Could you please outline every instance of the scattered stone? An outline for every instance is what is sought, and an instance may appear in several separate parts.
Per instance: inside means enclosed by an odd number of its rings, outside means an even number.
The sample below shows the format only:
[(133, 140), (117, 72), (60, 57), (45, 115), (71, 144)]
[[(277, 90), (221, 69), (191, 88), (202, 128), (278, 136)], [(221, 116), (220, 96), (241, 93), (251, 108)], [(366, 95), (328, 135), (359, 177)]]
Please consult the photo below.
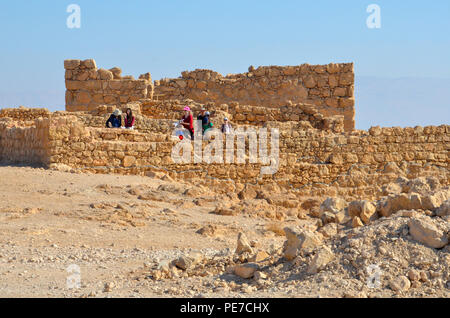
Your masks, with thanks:
[(255, 263), (247, 263), (243, 264), (235, 265), (234, 270), (235, 275), (239, 276), (239, 277), (247, 279), (253, 277), (254, 273), (259, 269), (259, 266)]
[(115, 283), (113, 282), (109, 282), (105, 283), (104, 287), (103, 292), (110, 292), (114, 289), (112, 288), (115, 288)]
[(174, 260), (174, 265), (179, 268), (183, 270), (185, 270), (190, 269), (194, 264), (195, 266), (195, 261), (193, 258), (186, 256), (180, 256), (178, 259)]
[(240, 232), (238, 235), (237, 246), (235, 253), (239, 255), (247, 252), (248, 253), (253, 254), (253, 250), (248, 240), (243, 232)]
[(195, 232), (198, 234), (205, 235), (203, 236), (215, 237), (223, 235), (225, 232), (226, 231), (222, 228), (216, 225), (206, 225)]
[(322, 239), (319, 233), (314, 233), (304, 229), (298, 230), (287, 227), (284, 229), (286, 235), (287, 241), (285, 241), (283, 249), (284, 255), (285, 258), (290, 261), (296, 258), (298, 250), (305, 249), (311, 249), (320, 246), (322, 243)]
[(441, 190), (434, 193), (435, 194), (428, 195), (422, 198), (422, 209), (425, 210), (435, 210), (439, 208), (450, 196), (450, 190)]
[(450, 216), (450, 199), (447, 200), (441, 204), (441, 206), (437, 209), (436, 214), (437, 215), (442, 217), (446, 216)]
[(404, 292), (409, 290), (411, 286), (411, 283), (409, 279), (405, 276), (400, 276), (391, 280), (389, 285), (392, 290), (398, 292)]
[(249, 259), (250, 262), (254, 262), (257, 263), (262, 262), (270, 258), (270, 255), (264, 251), (259, 251), (253, 256)]
[(339, 197), (334, 198), (328, 197), (320, 206), (320, 211), (321, 213), (328, 212), (332, 212), (336, 213), (345, 208), (346, 204), (345, 200), (338, 198)]
[(415, 240), (429, 247), (436, 248), (441, 248), (448, 244), (448, 239), (447, 235), (443, 231), (439, 229), (432, 223), (431, 218), (427, 217), (420, 218), (411, 218), (408, 224), (409, 228), (409, 232), (413, 238)]
[(428, 282), (429, 280), (427, 273), (425, 271), (421, 271), (420, 274), (420, 280), (423, 282)]
[(335, 223), (329, 223), (322, 227), (318, 230), (324, 237), (329, 238), (333, 237), (333, 236), (337, 235), (338, 227), (339, 226)]
[(358, 217), (354, 217), (352, 220), (352, 227), (355, 228), (360, 227), (364, 225), (360, 218)]
[(238, 214), (238, 210), (234, 210), (229, 208), (220, 207), (218, 206), (211, 212), (214, 214), (226, 216), (234, 216)]
[(323, 212), (321, 215), (320, 219), (321, 219), (323, 224), (335, 223), (336, 221), (336, 214), (335, 214), (331, 212)]
[(420, 280), (420, 274), (417, 270), (411, 269), (408, 273), (408, 277), (410, 280), (411, 281), (416, 281)]
[(254, 277), (253, 277), (256, 281), (268, 279), (266, 278), (268, 277), (266, 273), (259, 271), (257, 271), (254, 273)]
[(311, 263), (308, 268), (307, 272), (310, 274), (315, 274), (319, 272), (321, 270), (330, 262), (334, 259), (334, 255), (330, 248), (326, 246), (324, 246), (317, 252)]

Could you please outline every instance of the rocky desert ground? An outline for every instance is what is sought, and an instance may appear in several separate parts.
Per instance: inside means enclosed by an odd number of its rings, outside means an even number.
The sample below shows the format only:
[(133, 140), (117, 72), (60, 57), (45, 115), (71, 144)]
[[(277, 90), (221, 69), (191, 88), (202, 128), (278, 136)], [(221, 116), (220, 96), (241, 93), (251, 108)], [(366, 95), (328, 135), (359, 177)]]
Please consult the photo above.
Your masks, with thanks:
[[(340, 198), (301, 198), (296, 209), (271, 198), (292, 198), (293, 194), (275, 187), (268, 190), (270, 195), (258, 194), (253, 200), (234, 193), (223, 194), (195, 183), (175, 181), (163, 174), (150, 177), (78, 173), (31, 167), (2, 165), (0, 171), (0, 297), (450, 297), (449, 189), (441, 186), (434, 177), (409, 180), (401, 178), (386, 189), (386, 196), (376, 202), (362, 200), (347, 202)], [(423, 210), (415, 208), (418, 199), (422, 206), (440, 207)]]

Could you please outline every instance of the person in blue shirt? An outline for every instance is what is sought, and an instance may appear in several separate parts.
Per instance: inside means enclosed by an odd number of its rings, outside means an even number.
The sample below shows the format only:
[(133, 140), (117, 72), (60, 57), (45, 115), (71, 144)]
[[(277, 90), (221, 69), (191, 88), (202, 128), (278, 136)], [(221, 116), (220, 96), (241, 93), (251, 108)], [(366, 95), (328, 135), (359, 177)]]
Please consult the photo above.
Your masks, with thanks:
[(122, 127), (122, 122), (121, 111), (118, 109), (116, 109), (106, 122), (106, 127), (109, 128), (118, 128)]

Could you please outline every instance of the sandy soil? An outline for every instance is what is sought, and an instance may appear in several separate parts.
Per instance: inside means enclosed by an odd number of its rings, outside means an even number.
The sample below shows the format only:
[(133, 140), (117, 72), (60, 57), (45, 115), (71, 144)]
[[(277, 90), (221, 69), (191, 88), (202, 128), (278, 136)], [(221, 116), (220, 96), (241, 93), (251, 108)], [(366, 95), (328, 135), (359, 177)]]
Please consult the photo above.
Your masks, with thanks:
[[(181, 192), (189, 186), (176, 183), (180, 193), (156, 190), (155, 200), (141, 200), (129, 193), (131, 189), (142, 188), (146, 190), (155, 190), (162, 185), (170, 185), (172, 183), (146, 177), (131, 176), (75, 174), (38, 168), (2, 166), (0, 170), (0, 285), (0, 297), (51, 297), (91, 295), (103, 296), (146, 297), (164, 296), (169, 288), (149, 289), (146, 285), (129, 277), (130, 272), (142, 267), (144, 263), (174, 258), (190, 250), (199, 250), (211, 254), (228, 248), (235, 249), (237, 233), (241, 230), (252, 233), (262, 241), (274, 240), (281, 245), (283, 240), (272, 233), (267, 237), (258, 233), (258, 228), (263, 229), (266, 221), (238, 216), (223, 216), (211, 214), (214, 204), (200, 207), (192, 203), (193, 198), (184, 196)], [(80, 267), (81, 289), (67, 289), (66, 280), (71, 274), (67, 270), (72, 263)], [(213, 224), (219, 225), (225, 234), (218, 237), (210, 237), (196, 233), (201, 227)], [(112, 282), (115, 287), (110, 293), (103, 293), (104, 285)], [(180, 207), (184, 202), (188, 208)]]
[[(268, 230), (274, 221), (241, 213), (234, 215), (220, 215), (212, 213), (218, 203), (226, 198), (204, 189), (197, 194), (191, 184), (155, 178), (132, 176), (79, 174), (28, 167), (0, 166), (0, 297), (405, 297), (449, 297), (448, 266), (450, 258), (449, 248), (439, 251), (419, 247), (407, 237), (397, 240), (383, 232), (393, 228), (399, 233), (404, 232), (405, 222), (400, 219), (385, 220), (364, 231), (360, 229), (343, 229), (330, 244), (342, 262), (326, 271), (313, 275), (305, 274), (305, 265), (311, 261), (312, 255), (304, 255), (295, 262), (282, 261), (281, 252), (286, 237), (276, 229)], [(389, 267), (395, 267), (390, 259), (401, 258), (405, 251), (417, 250), (427, 260), (425, 268), (428, 280), (404, 293), (392, 291), (388, 286), (394, 269), (384, 269), (390, 273), (379, 289), (367, 289), (367, 273), (357, 267), (368, 264), (367, 259), (358, 259), (367, 252), (352, 250), (358, 237), (368, 246), (367, 253), (371, 258), (382, 257), (381, 246), (388, 247)], [(237, 262), (234, 254), (238, 232), (245, 232), (255, 250), (266, 251), (271, 256), (264, 270), (270, 279), (243, 279), (230, 272), (229, 265)], [(167, 271), (171, 273), (168, 278), (155, 279), (155, 271), (169, 267), (169, 263), (180, 256), (196, 254), (200, 253), (204, 263), (193, 274), (174, 268)], [(317, 219), (311, 218), (303, 219), (287, 217), (282, 226), (316, 227)], [(374, 239), (370, 235), (383, 236), (375, 245), (367, 243)], [(354, 255), (352, 262), (345, 262), (348, 255)], [(412, 260), (403, 265), (406, 273)], [(348, 240), (355, 236), (354, 242)]]

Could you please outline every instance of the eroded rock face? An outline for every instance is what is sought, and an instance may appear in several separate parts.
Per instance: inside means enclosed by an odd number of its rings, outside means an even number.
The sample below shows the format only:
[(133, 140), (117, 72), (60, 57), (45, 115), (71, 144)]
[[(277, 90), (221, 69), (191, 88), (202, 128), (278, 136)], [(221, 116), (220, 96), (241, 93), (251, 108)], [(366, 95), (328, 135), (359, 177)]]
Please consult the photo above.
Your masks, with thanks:
[[(408, 223), (409, 228), (409, 232), (413, 238), (415, 240), (429, 247), (436, 248), (441, 248), (448, 244), (448, 239), (446, 231), (442, 228), (445, 226), (438, 226), (431, 218), (427, 217), (422, 217), (418, 218), (412, 218)], [(448, 230), (448, 223), (447, 225), (447, 232)]]

